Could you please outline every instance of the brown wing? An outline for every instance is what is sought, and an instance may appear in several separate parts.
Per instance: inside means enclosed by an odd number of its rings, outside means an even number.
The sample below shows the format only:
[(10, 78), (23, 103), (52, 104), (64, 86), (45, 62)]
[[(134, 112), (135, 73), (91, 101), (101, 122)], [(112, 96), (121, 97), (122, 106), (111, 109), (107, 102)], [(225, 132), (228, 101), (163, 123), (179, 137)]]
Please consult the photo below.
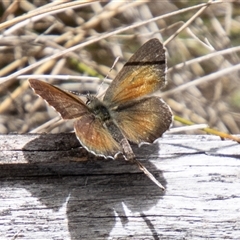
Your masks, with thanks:
[(145, 95), (150, 94), (160, 89), (165, 85), (165, 70), (166, 66), (165, 59), (165, 51), (162, 44), (160, 43), (158, 39), (151, 39), (142, 46), (137, 51), (129, 60), (118, 74), (109, 87), (104, 97), (104, 101), (116, 105), (141, 97)]
[(73, 119), (81, 116), (85, 114), (89, 114), (90, 113), (87, 106), (86, 105), (81, 99), (74, 95), (70, 93), (68, 93), (52, 85), (45, 82), (33, 79), (29, 79), (30, 86), (31, 86), (36, 94), (40, 96), (51, 106), (58, 112), (59, 112), (62, 118), (65, 119)]
[(81, 144), (89, 151), (97, 155), (114, 158), (118, 153), (122, 152), (122, 150), (120, 146), (113, 138), (110, 133), (103, 124), (101, 120), (97, 118), (96, 119), (94, 115), (84, 115), (84, 116), (78, 119), (74, 122), (74, 126), (76, 135)]
[(35, 93), (42, 97), (45, 100), (60, 113), (63, 119), (72, 119), (76, 118), (76, 121), (74, 123), (75, 133), (83, 147), (97, 155), (113, 157), (118, 153), (121, 152), (121, 148), (118, 143), (114, 140), (109, 132), (103, 125), (102, 121), (94, 116), (89, 110), (83, 101), (74, 95), (66, 92), (45, 82), (33, 79), (29, 79), (30, 86), (34, 89)]
[(166, 103), (161, 99), (157, 97), (150, 97), (148, 98), (144, 98), (140, 100), (135, 101), (131, 101), (130, 103), (120, 105), (116, 110), (112, 112), (114, 118), (116, 123), (128, 140), (129, 140), (135, 143), (147, 142), (151, 143), (158, 138), (167, 130), (168, 130), (172, 122), (172, 113), (170, 109)]

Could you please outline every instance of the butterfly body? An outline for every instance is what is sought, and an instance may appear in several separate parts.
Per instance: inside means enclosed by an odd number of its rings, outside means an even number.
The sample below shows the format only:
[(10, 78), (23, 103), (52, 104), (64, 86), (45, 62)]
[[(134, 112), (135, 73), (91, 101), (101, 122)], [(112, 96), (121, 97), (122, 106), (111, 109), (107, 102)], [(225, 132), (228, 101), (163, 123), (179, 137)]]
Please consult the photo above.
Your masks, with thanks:
[(127, 159), (135, 158), (133, 152), (129, 150), (130, 146), (128, 141), (138, 144), (145, 142), (152, 143), (164, 133), (170, 126), (172, 122), (172, 114), (170, 109), (166, 103), (158, 97), (151, 95), (165, 85), (165, 52), (161, 43), (156, 39), (151, 39), (140, 48), (129, 60), (110, 85), (102, 101), (94, 96), (88, 94), (86, 103), (76, 96), (42, 81), (31, 79), (29, 81), (36, 94), (40, 95), (44, 99), (59, 112), (63, 119), (75, 119), (74, 128), (76, 135), (83, 147), (96, 155), (114, 158), (121, 152)]
[(89, 108), (94, 115), (95, 117), (100, 119), (104, 122), (108, 120), (110, 120), (111, 117), (108, 109), (102, 101), (101, 101), (97, 98), (91, 95), (87, 96), (87, 100), (88, 99), (86, 103)]

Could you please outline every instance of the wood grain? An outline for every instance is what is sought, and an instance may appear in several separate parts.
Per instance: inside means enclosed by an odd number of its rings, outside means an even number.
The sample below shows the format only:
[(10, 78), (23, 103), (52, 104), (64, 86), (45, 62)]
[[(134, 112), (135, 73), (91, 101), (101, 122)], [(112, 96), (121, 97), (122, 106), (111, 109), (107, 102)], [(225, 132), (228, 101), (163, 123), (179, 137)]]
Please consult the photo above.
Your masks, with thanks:
[(24, 135), (0, 135), (0, 239), (155, 239), (240, 239), (240, 145), (231, 141), (223, 141), (214, 136), (200, 136), (166, 135), (154, 144), (133, 148), (138, 158), (156, 177), (167, 190), (163, 193), (135, 166), (121, 159), (115, 160), (107, 160), (94, 157), (81, 148), (73, 133), (68, 134)]

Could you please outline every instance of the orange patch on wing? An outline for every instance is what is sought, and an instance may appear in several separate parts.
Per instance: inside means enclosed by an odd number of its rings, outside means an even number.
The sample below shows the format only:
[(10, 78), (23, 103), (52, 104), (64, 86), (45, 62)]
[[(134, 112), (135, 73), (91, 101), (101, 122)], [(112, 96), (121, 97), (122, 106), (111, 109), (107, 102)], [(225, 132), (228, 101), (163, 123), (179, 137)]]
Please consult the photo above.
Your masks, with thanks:
[(115, 104), (123, 103), (152, 93), (158, 90), (161, 79), (164, 76), (159, 76), (159, 73), (155, 66), (141, 66), (143, 67), (139, 67), (136, 71), (130, 72), (127, 76), (123, 81), (119, 82), (119, 86), (115, 89), (114, 90), (111, 101)]

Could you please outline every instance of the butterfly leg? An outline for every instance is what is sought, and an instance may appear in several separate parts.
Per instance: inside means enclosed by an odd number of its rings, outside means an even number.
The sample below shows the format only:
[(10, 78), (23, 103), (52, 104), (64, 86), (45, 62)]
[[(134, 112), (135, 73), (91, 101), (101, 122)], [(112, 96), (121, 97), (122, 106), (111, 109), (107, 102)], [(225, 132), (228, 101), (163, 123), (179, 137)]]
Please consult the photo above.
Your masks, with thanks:
[(128, 160), (133, 163), (136, 163), (140, 170), (144, 172), (147, 177), (151, 180), (160, 188), (164, 191), (165, 189), (159, 181), (143, 166), (136, 158), (128, 141), (124, 136), (120, 143), (123, 149), (124, 157)]

